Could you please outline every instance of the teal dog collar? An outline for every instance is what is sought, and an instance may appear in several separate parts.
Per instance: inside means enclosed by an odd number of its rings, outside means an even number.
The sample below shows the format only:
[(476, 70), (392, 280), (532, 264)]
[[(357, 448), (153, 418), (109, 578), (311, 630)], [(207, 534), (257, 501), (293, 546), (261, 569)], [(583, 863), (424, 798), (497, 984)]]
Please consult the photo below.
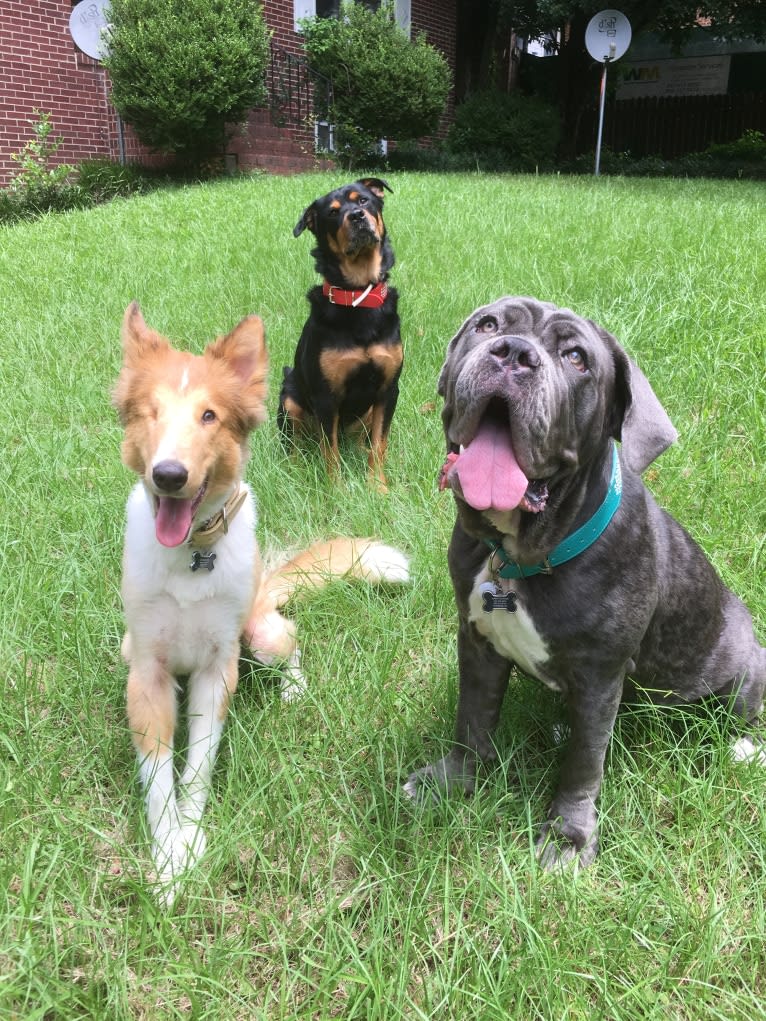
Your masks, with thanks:
[[(608, 525), (620, 505), (622, 493), (622, 478), (617, 447), (613, 443), (613, 459), (611, 475), (606, 495), (600, 507), (588, 521), (565, 539), (539, 564), (523, 567), (509, 557), (499, 541), (484, 540), (491, 549), (490, 562), (490, 572), (504, 579), (518, 579), (530, 577), (541, 573), (550, 574), (554, 568), (574, 558), (596, 542)], [(500, 564), (499, 568), (493, 569), (493, 562), (496, 558)]]

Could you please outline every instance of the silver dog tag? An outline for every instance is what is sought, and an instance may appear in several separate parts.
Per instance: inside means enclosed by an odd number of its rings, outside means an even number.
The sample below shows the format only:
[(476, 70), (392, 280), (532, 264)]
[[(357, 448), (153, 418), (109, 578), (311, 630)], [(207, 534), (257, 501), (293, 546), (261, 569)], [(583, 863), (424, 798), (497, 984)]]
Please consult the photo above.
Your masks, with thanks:
[(479, 591), (482, 599), (482, 608), (484, 612), (491, 612), (496, 609), (503, 609), (509, 612), (516, 612), (517, 608), (516, 599), (516, 593), (512, 591), (505, 592), (497, 583), (490, 581), (482, 583), (479, 587)]
[(190, 565), (190, 571), (195, 572), (201, 569), (205, 569), (211, 572), (214, 570), (214, 564), (217, 555), (213, 552), (208, 552), (194, 551)]

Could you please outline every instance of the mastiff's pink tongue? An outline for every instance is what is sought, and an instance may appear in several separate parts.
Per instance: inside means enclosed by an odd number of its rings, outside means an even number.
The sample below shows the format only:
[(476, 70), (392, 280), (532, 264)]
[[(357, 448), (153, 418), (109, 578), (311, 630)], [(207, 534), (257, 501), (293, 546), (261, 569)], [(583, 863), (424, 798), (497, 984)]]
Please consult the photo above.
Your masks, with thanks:
[(517, 463), (512, 447), (508, 430), (495, 422), (483, 420), (474, 439), (464, 448), (448, 474), (457, 473), (464, 498), (470, 506), (478, 510), (492, 509), (502, 511), (514, 510), (520, 503), (530, 483)]
[(174, 547), (183, 543), (186, 539), (191, 528), (193, 512), (192, 507), (192, 500), (166, 497), (160, 497), (155, 523), (156, 537), (161, 544), (167, 547)]

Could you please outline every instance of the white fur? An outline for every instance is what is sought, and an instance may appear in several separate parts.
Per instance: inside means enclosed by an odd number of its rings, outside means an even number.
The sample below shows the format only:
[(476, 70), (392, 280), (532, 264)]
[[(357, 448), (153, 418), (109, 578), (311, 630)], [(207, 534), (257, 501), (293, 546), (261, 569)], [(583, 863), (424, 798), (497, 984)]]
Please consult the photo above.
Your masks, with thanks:
[(248, 486), (242, 483), (248, 494), (238, 513), (230, 523), (228, 533), (220, 538), (212, 549), (216, 555), (214, 570), (191, 571), (192, 551), (186, 544), (172, 548), (161, 546), (155, 536), (155, 521), (150, 501), (142, 484), (134, 486), (128, 501), (123, 566), (123, 597), (129, 632), (136, 632), (136, 625), (141, 626), (141, 642), (155, 640), (160, 634), (171, 658), (168, 665), (172, 673), (188, 673), (208, 657), (211, 644), (237, 643), (244, 617), (249, 610), (253, 592), (253, 574), (256, 547), (254, 531), (256, 520), (255, 504)]
[(173, 675), (188, 675), (189, 725), (187, 760), (180, 779), (181, 797), (177, 796), (173, 779), (173, 747), (146, 754), (140, 764), (148, 821), (153, 841), (153, 855), (166, 902), (172, 901), (172, 880), (195, 861), (204, 849), (204, 837), (200, 825), (225, 716), (225, 705), (232, 692), (227, 691), (225, 678), (232, 656), (239, 652), (239, 636), (251, 606), (255, 555), (255, 505), (250, 492), (227, 532), (215, 545), (215, 570), (190, 570), (192, 551), (186, 544), (170, 549), (157, 543), (151, 502), (142, 484), (135, 485), (128, 500), (122, 587), (127, 633), (125, 650), (132, 667), (152, 675), (152, 659), (159, 658)]
[(766, 747), (762, 744), (757, 744), (750, 738), (746, 736), (742, 736), (733, 743), (731, 747), (732, 758), (734, 762), (748, 762), (756, 764), (762, 767), (766, 767)]
[(395, 584), (404, 584), (410, 581), (408, 560), (401, 551), (382, 543), (377, 543), (365, 549), (360, 556), (360, 560), (365, 579), (372, 583), (385, 582)]
[[(229, 702), (237, 686), (240, 637), (259, 661), (284, 666), (283, 697), (292, 699), (304, 689), (294, 625), (278, 611), (302, 587), (316, 588), (343, 574), (371, 582), (408, 580), (407, 560), (398, 552), (375, 541), (342, 537), (313, 545), (264, 575), (255, 538), (255, 507), (251, 492), (240, 480), (248, 450), (237, 416), (228, 414), (227, 401), (240, 400), (249, 431), (265, 418), (267, 356), (260, 319), (246, 316), (227, 336), (219, 338), (200, 357), (177, 351), (147, 328), (136, 302), (128, 307), (123, 322), (124, 361), (113, 399), (125, 426), (122, 459), (141, 479), (129, 495), (121, 588), (127, 625), (122, 651), (128, 663), (127, 710), (139, 764), (162, 899), (168, 904), (174, 899), (177, 877), (205, 851), (201, 822)], [(159, 538), (177, 539), (176, 531), (158, 531), (155, 518), (157, 486), (154, 469), (163, 460), (177, 462), (186, 473), (182, 490), (163, 497), (187, 501), (174, 509), (186, 513), (199, 497), (192, 524), (200, 538), (207, 533), (213, 548), (195, 550), (186, 541), (169, 549)], [(177, 681), (187, 677), (188, 750), (177, 785), (174, 776), (174, 741), (177, 719)], [(228, 517), (228, 532), (204, 526), (241, 490), (246, 496), (238, 511)], [(214, 557), (212, 570), (194, 560), (195, 553)], [(160, 512), (167, 519), (171, 507), (163, 505)], [(142, 361), (151, 374), (139, 371)]]
[(515, 663), (526, 673), (540, 680), (554, 690), (560, 690), (556, 682), (544, 673), (542, 668), (549, 658), (548, 647), (534, 626), (531, 618), (524, 608), (523, 599), (512, 581), (501, 579), (499, 583), (504, 592), (513, 591), (517, 592), (517, 608), (513, 613), (500, 608), (487, 613), (483, 608), (479, 586), (491, 579), (486, 565), (476, 577), (469, 599), (469, 618), (476, 626), (480, 633), (488, 639), (499, 653)]

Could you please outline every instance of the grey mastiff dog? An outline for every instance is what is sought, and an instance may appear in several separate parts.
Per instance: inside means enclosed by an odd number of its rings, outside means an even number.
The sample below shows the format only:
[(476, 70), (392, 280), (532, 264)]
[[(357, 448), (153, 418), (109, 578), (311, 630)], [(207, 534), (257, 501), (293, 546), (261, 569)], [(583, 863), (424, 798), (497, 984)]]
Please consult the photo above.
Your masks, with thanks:
[(596, 802), (602, 782), (605, 755), (620, 701), (637, 688), (662, 704), (688, 702), (713, 693), (731, 699), (734, 711), (749, 723), (761, 710), (766, 677), (766, 651), (756, 639), (749, 611), (723, 584), (699, 547), (673, 518), (656, 504), (640, 475), (676, 438), (676, 432), (645, 377), (609, 332), (571, 311), (529, 298), (507, 297), (474, 311), (451, 341), (439, 381), (448, 454), (441, 482), (453, 490), (458, 514), (447, 556), (458, 608), (459, 699), (454, 747), (444, 758), (413, 773), (404, 787), (413, 798), (452, 789), (473, 792), (477, 764), (497, 758), (492, 739), (513, 664), (562, 694), (568, 707), (570, 734), (558, 786), (537, 844), (540, 863), (551, 868), (579, 857), (580, 865), (591, 864), (598, 851)]

